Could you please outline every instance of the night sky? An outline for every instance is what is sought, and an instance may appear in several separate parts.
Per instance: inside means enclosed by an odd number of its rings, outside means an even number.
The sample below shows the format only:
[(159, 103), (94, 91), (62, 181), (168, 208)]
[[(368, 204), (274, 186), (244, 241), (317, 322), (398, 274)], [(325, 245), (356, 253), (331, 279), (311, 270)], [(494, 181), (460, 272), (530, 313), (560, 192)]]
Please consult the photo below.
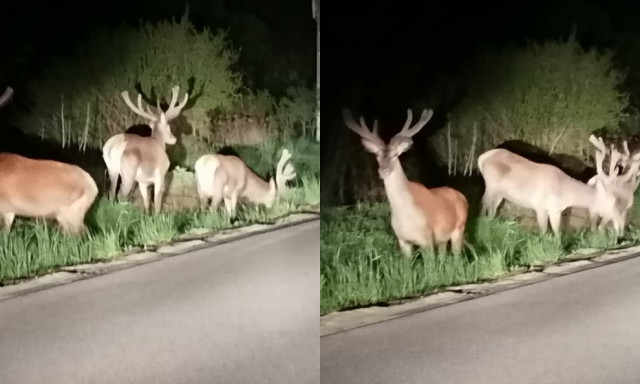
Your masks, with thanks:
[[(510, 44), (523, 45), (529, 40), (567, 39), (575, 23), (578, 41), (585, 47), (615, 48), (620, 66), (629, 68), (627, 86), (636, 100), (640, 90), (640, 3), (628, 1), (589, 1), (579, 0), (561, 2), (541, 1), (523, 1), (504, 4), (483, 1), (479, 2), (441, 1), (420, 2), (404, 1), (352, 2), (347, 6), (325, 3), (322, 30), (322, 101), (323, 131), (322, 158), (323, 170), (340, 142), (350, 139), (352, 146), (357, 146), (358, 140), (350, 136), (340, 118), (340, 108), (349, 107), (356, 116), (363, 114), (370, 122), (374, 117), (380, 120), (381, 137), (388, 138), (405, 122), (408, 105), (423, 100), (436, 111), (426, 131), (443, 128), (447, 115), (465, 93), (460, 83), (460, 70), (477, 52), (490, 47), (500, 49)], [(414, 117), (420, 112), (414, 110)]]

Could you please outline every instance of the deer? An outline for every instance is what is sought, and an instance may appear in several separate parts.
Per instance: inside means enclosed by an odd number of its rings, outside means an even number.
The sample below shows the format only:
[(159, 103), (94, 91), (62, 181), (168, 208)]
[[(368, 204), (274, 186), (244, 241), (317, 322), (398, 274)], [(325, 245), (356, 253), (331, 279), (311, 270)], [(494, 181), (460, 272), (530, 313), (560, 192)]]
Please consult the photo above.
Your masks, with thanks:
[(208, 154), (201, 156), (195, 163), (196, 184), (201, 208), (206, 209), (208, 205), (212, 211), (216, 211), (223, 198), (227, 214), (231, 217), (235, 217), (238, 201), (243, 200), (252, 204), (263, 205), (269, 209), (273, 207), (277, 197), (286, 189), (286, 182), (294, 178), (296, 173), (292, 164), (288, 162), (292, 155), (287, 149), (283, 149), (281, 157), (276, 166), (276, 176), (266, 181), (252, 171), (242, 159), (235, 155)]
[[(81, 235), (86, 232), (85, 217), (87, 212), (94, 202), (98, 194), (98, 188), (93, 178), (79, 166), (51, 160), (34, 159), (11, 153), (0, 153), (0, 214), (3, 220), (3, 231), (6, 235), (10, 233), (15, 217), (55, 219), (63, 232), (69, 235)], [(0, 107), (6, 105), (12, 96), (14, 91), (8, 86), (0, 97)]]
[(570, 176), (559, 168), (553, 165), (535, 162), (502, 148), (495, 148), (482, 153), (477, 160), (478, 169), (485, 182), (485, 191), (483, 196), (481, 213), (491, 218), (495, 217), (498, 207), (502, 201), (506, 200), (523, 207), (533, 209), (536, 213), (537, 223), (541, 234), (547, 233), (549, 221), (556, 237), (560, 237), (561, 212), (570, 207), (581, 207), (589, 210), (590, 214), (596, 214), (612, 222), (617, 233), (620, 237), (622, 224), (622, 209), (616, 204), (617, 200), (614, 194), (612, 185), (618, 173), (613, 166), (609, 175), (604, 173), (602, 167), (605, 154), (596, 147), (597, 176), (591, 184), (582, 182)]
[(465, 228), (468, 216), (468, 203), (466, 197), (459, 191), (448, 186), (429, 188), (422, 184), (408, 179), (401, 164), (399, 157), (410, 149), (413, 143), (412, 138), (430, 121), (434, 110), (424, 109), (418, 122), (412, 126), (413, 117), (411, 109), (407, 109), (407, 119), (401, 130), (386, 144), (378, 134), (378, 119), (373, 120), (373, 131), (367, 126), (364, 117), (360, 117), (360, 124), (356, 123), (348, 109), (342, 108), (342, 117), (346, 126), (360, 136), (361, 142), (365, 150), (375, 155), (378, 166), (378, 174), (384, 185), (386, 196), (390, 206), (390, 223), (401, 251), (405, 257), (411, 256), (415, 246), (433, 251), (437, 246), (438, 252), (444, 252), (450, 242), (452, 253), (458, 253), (462, 250)]
[[(610, 167), (609, 174), (620, 165), (622, 171), (627, 170), (622, 174), (618, 174), (611, 184), (612, 190), (616, 198), (619, 209), (622, 209), (622, 234), (627, 222), (629, 212), (634, 202), (634, 195), (640, 181), (640, 152), (636, 153), (632, 155), (629, 150), (627, 141), (623, 141), (623, 146), (624, 154), (615, 149), (612, 144), (609, 151), (601, 138), (596, 138), (593, 134), (589, 139), (599, 152), (606, 154), (610, 153), (610, 159), (609, 163)], [(595, 212), (590, 212), (590, 221), (592, 230), (598, 229), (603, 230), (605, 226), (611, 220), (605, 220)], [(597, 174), (588, 181), (589, 185), (593, 186), (597, 178)], [(599, 224), (598, 219), (602, 219)]]
[(145, 213), (150, 211), (149, 192), (149, 186), (153, 184), (154, 194), (154, 214), (160, 214), (164, 187), (165, 176), (170, 166), (170, 161), (166, 151), (166, 145), (174, 145), (177, 141), (171, 130), (170, 122), (180, 115), (189, 98), (189, 94), (185, 93), (182, 102), (177, 105), (180, 86), (175, 86), (171, 89), (172, 95), (167, 111), (161, 109), (159, 101), (156, 102), (156, 113), (152, 112), (148, 105), (143, 109), (142, 102), (142, 95), (138, 93), (137, 106), (133, 104), (129, 97), (128, 91), (121, 92), (121, 96), (126, 104), (133, 112), (147, 121), (152, 130), (151, 136), (147, 137), (129, 133), (121, 133), (113, 136), (104, 144), (102, 152), (109, 176), (110, 183), (109, 198), (115, 199), (118, 179), (121, 178), (120, 199), (127, 199), (134, 185), (137, 182), (143, 201)]

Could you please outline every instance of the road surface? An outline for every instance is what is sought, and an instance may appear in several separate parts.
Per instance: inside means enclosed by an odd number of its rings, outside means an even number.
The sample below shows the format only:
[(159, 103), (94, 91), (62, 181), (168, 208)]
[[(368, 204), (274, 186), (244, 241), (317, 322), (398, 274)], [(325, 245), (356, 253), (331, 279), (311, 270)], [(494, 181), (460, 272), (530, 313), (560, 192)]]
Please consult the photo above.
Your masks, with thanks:
[(387, 383), (480, 384), (553, 384), (640, 383), (640, 257), (511, 290), (328, 336), (321, 338), (321, 378), (323, 384)]
[(117, 384), (278, 383), (319, 383), (319, 221), (309, 223), (186, 254), (10, 299), (0, 302), (0, 384), (46, 384)]

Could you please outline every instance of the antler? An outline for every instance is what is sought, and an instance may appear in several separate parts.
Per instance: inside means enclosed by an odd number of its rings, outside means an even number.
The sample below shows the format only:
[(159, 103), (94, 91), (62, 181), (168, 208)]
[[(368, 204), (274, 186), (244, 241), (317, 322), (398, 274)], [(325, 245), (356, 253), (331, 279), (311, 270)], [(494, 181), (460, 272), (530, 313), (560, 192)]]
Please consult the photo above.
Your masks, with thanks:
[(620, 161), (621, 157), (621, 153), (617, 150), (615, 149), (613, 145), (610, 145), (611, 150), (610, 151), (609, 170), (608, 177), (611, 181), (612, 180), (619, 174), (619, 170), (617, 167), (619, 161)]
[(596, 148), (595, 158), (596, 162), (596, 166), (597, 174), (602, 176), (606, 176), (603, 170), (603, 164), (607, 151), (607, 149), (601, 137), (596, 138), (594, 135), (591, 135), (589, 140)]
[(363, 117), (360, 118), (360, 124), (356, 123), (348, 109), (342, 109), (342, 114), (344, 123), (353, 131), (360, 135), (363, 141), (367, 141), (381, 148), (385, 146), (384, 142), (380, 137), (377, 132), (378, 124), (377, 120), (374, 120), (373, 131), (370, 131), (365, 122)]
[(286, 188), (286, 181), (293, 179), (296, 175), (295, 169), (291, 163), (286, 164), (291, 158), (292, 154), (286, 149), (283, 149), (281, 157), (277, 165), (276, 174), (276, 184), (277, 188), (282, 189)]
[(396, 136), (401, 136), (409, 138), (416, 134), (426, 125), (433, 115), (433, 110), (428, 109), (424, 109), (421, 116), (419, 121), (412, 127), (410, 129), (410, 125), (413, 119), (412, 110), (407, 108), (407, 119), (402, 129)]
[(4, 106), (11, 98), (12, 97), (14, 92), (12, 88), (8, 86), (0, 97), (0, 107)]
[(126, 91), (121, 92), (121, 95), (127, 105), (133, 112), (142, 117), (150, 121), (155, 122), (159, 119), (159, 116), (155, 114), (150, 111), (147, 105), (146, 111), (142, 106), (142, 95), (138, 94), (137, 102), (138, 102), (137, 108), (132, 102), (129, 97), (128, 91), (124, 90)]
[[(172, 88), (171, 93), (172, 91), (172, 97), (168, 109), (164, 112), (166, 117), (167, 121), (169, 121), (175, 118), (180, 114), (182, 109), (183, 109), (187, 102), (189, 97), (188, 93), (185, 93), (183, 101), (178, 105), (176, 105), (178, 98), (180, 87), (177, 85)], [(160, 110), (159, 102), (158, 104), (158, 109)]]

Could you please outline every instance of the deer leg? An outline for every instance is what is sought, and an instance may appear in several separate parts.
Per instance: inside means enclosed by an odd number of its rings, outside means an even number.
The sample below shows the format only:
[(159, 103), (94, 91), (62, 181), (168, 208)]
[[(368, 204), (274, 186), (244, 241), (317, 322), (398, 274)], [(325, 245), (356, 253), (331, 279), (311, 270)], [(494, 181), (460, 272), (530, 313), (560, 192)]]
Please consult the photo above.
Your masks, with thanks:
[(451, 249), (454, 254), (457, 254), (461, 252), (464, 238), (464, 229), (456, 229), (452, 232), (451, 239)]
[(480, 214), (483, 215), (489, 215), (492, 199), (491, 195), (489, 191), (485, 191), (481, 201), (481, 210)]
[(196, 179), (196, 184), (199, 201), (201, 211), (206, 209), (209, 202), (209, 198), (205, 193), (199, 182)]
[[(220, 194), (214, 193), (212, 197), (211, 195), (211, 200), (210, 211), (214, 212), (217, 211), (220, 204), (223, 199), (223, 196)], [(225, 206), (226, 208), (226, 204), (225, 202)]]
[(9, 233), (13, 223), (15, 217), (15, 213), (2, 213), (4, 225), (3, 231), (7, 234)]
[(547, 232), (548, 226), (549, 215), (548, 215), (547, 211), (542, 210), (538, 210), (537, 212), (536, 210), (536, 215), (537, 221), (539, 228), (541, 234), (545, 234)]
[(116, 194), (117, 184), (119, 176), (119, 171), (115, 170), (108, 169), (108, 174), (110, 182), (110, 186), (108, 198), (111, 200), (115, 200)]
[(590, 223), (590, 227), (592, 231), (595, 231), (598, 225), (598, 219), (599, 217), (597, 213), (593, 212), (589, 212)]
[(155, 213), (156, 215), (160, 213), (162, 205), (162, 197), (164, 190), (164, 185), (163, 180), (159, 177), (158, 176), (154, 184), (154, 203)]
[(148, 190), (149, 184), (145, 183), (138, 183), (139, 188), (143, 201), (144, 208), (144, 212), (147, 213), (149, 210), (149, 206), (150, 204), (149, 199), (149, 195)]
[(239, 192), (233, 192), (231, 195), (230, 200), (232, 215), (233, 216), (235, 217), (237, 208), (237, 204), (238, 200)]
[(405, 241), (401, 239), (398, 239), (398, 241), (400, 249), (404, 256), (408, 257), (412, 256), (412, 245), (408, 242)]
[(554, 233), (557, 237), (560, 237), (561, 233), (560, 232), (560, 226), (562, 213), (561, 211), (559, 212), (553, 212), (549, 217), (552, 229)]

